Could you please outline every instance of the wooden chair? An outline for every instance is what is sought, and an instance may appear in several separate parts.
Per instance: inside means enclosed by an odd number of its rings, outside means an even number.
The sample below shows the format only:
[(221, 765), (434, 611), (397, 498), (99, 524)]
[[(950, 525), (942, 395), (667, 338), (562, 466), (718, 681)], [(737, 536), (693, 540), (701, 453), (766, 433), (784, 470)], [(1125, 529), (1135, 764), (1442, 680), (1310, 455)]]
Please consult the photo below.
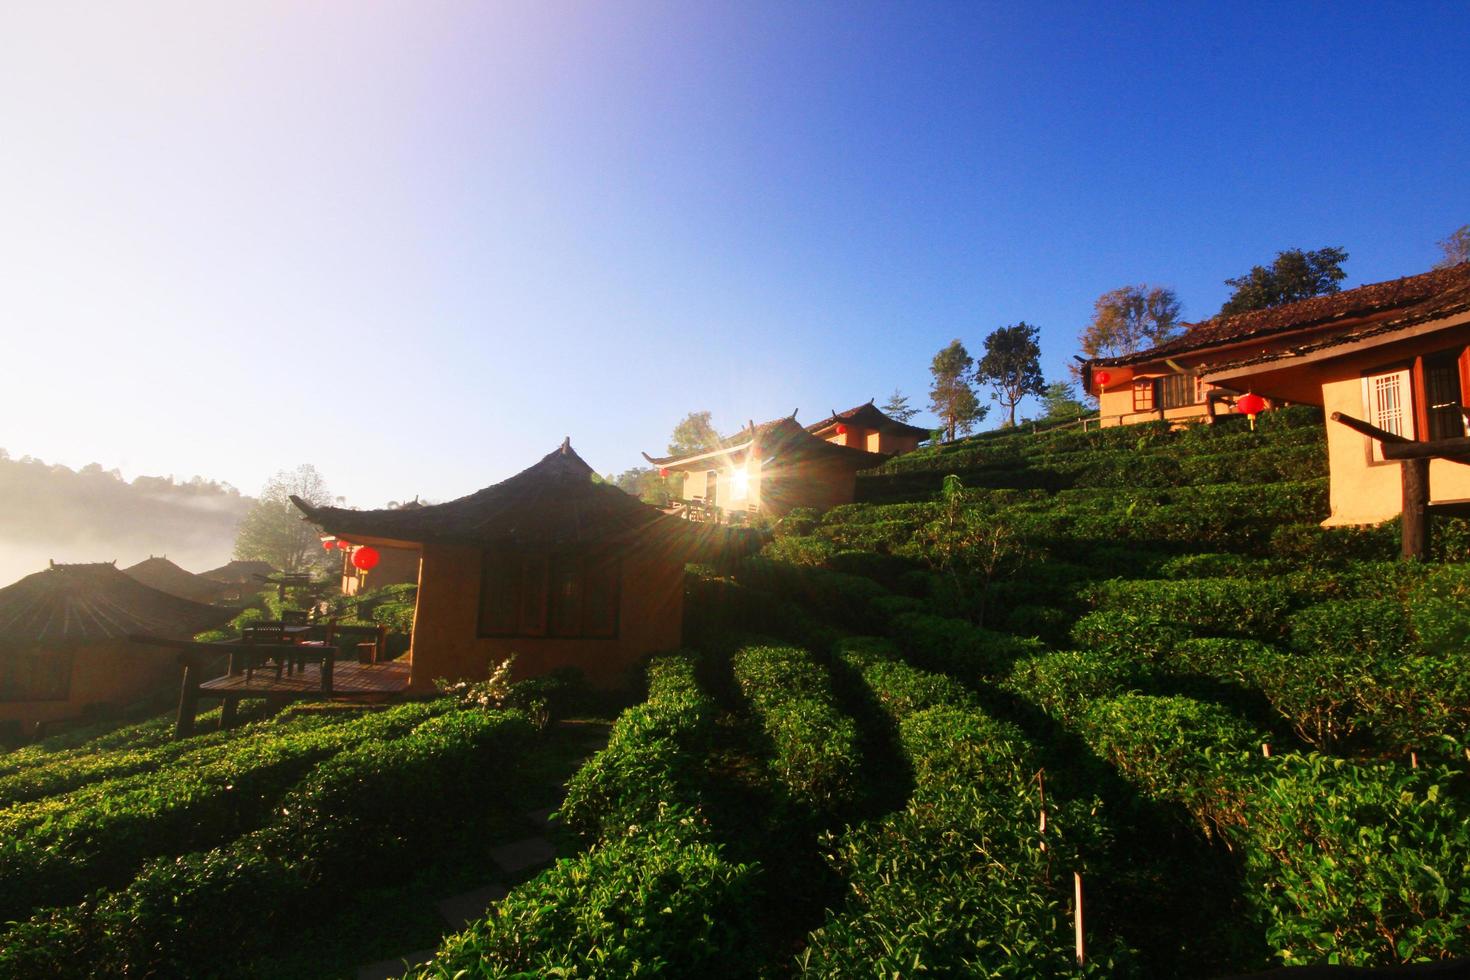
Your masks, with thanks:
[(273, 660), (277, 679), (281, 677), (286, 663), (278, 648), (285, 642), (282, 624), (265, 625), (247, 626), (242, 631), (242, 642), (249, 645), (271, 645), (277, 648), (271, 651), (251, 652), (245, 654), (244, 670), (247, 684), (252, 678), (254, 669), (258, 666), (264, 668), (266, 660)]

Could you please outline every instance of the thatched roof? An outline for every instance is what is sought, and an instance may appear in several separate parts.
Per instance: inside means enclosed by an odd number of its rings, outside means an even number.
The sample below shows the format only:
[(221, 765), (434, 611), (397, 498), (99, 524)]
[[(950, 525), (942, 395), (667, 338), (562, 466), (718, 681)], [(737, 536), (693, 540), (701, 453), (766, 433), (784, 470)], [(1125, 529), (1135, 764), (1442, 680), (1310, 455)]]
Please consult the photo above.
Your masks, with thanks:
[(817, 459), (840, 459), (849, 462), (857, 469), (875, 467), (887, 460), (889, 456), (831, 443), (816, 436), (796, 422), (793, 415), (757, 425), (748, 426), (733, 436), (722, 440), (717, 448), (693, 454), (658, 458), (643, 454), (646, 460), (658, 467), (678, 468), (726, 457), (743, 457), (748, 454), (764, 459), (780, 457), (790, 460)]
[(807, 431), (816, 434), (822, 434), (840, 424), (845, 424), (855, 428), (873, 430), (917, 437), (923, 439), (931, 436), (931, 430), (902, 422), (889, 416), (874, 405), (874, 399), (869, 402), (841, 412), (834, 411), (830, 416), (818, 422), (806, 426)]
[(201, 631), (222, 625), (239, 612), (228, 608), (205, 605), (171, 595), (137, 582), (110, 563), (55, 564), (0, 590), (0, 646), (70, 645), (122, 638), (130, 634), (145, 633), (173, 638), (188, 638)]
[(294, 496), (292, 500), (310, 521), (329, 533), (351, 540), (365, 538), (413, 543), (505, 544), (539, 548), (615, 542), (649, 535), (665, 539), (664, 544), (697, 547), (712, 534), (708, 528), (668, 517), (614, 486), (593, 481), (594, 470), (572, 450), (569, 440), (538, 463), (505, 481), (452, 501), (409, 509), (356, 510), (313, 506)]
[(121, 571), (127, 575), (147, 586), (172, 595), (198, 602), (211, 602), (218, 598), (227, 587), (224, 583), (191, 573), (164, 557), (152, 556)]
[(223, 566), (201, 573), (200, 577), (214, 581), (234, 585), (255, 585), (258, 581), (257, 576), (267, 576), (276, 574), (277, 570), (267, 562), (251, 560), (252, 561), (232, 560)]

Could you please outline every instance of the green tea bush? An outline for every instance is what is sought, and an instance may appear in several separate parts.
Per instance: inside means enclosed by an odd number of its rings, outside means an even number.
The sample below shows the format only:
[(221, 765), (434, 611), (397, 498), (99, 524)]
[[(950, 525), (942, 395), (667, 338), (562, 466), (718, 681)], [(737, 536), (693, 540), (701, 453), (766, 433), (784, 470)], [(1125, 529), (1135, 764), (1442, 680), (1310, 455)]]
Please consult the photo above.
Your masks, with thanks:
[(1082, 617), (1073, 625), (1071, 640), (1080, 648), (1114, 652), (1149, 662), (1157, 662), (1166, 659), (1176, 645), (1192, 635), (1188, 627), (1166, 621), (1149, 613), (1137, 613), (1118, 610), (1100, 610)]
[(1267, 639), (1284, 637), (1293, 598), (1291, 590), (1275, 579), (1247, 579), (1210, 578), (1185, 580), (1115, 580), (1090, 586), (1085, 594), (1099, 609), (1110, 610), (1145, 609), (1158, 618), (1183, 624), (1202, 632)]
[(893, 619), (890, 630), (895, 640), (915, 662), (928, 668), (974, 680), (998, 678), (1008, 673), (1016, 660), (1044, 652), (1045, 646), (1040, 642), (974, 626), (962, 620), (922, 614), (902, 614)]
[(613, 725), (608, 744), (572, 777), (559, 816), (567, 826), (589, 838), (621, 835), (629, 825), (645, 824), (656, 817), (662, 804), (677, 804), (689, 810), (697, 806), (704, 754), (714, 727), (716, 704), (699, 689), (693, 658), (685, 653), (657, 657), (648, 665), (649, 693), (647, 701), (623, 712)]
[(770, 763), (785, 797), (795, 810), (823, 814), (837, 814), (855, 805), (862, 791), (859, 781), (861, 759), (856, 724), (836, 707), (829, 672), (806, 652), (795, 648), (754, 646), (741, 649), (731, 661), (735, 680), (754, 710), (775, 751)]
[(1149, 666), (1134, 656), (1114, 650), (1085, 650), (1081, 651), (1060, 651), (1018, 662), (999, 686), (1059, 717), (1072, 718), (1080, 704), (1147, 687), (1153, 678)]
[(410, 975), (419, 978), (558, 976), (562, 977), (633, 976), (714, 977), (755, 975), (752, 951), (760, 946), (751, 911), (757, 898), (755, 866), (728, 861), (689, 812), (672, 811), (599, 844), (517, 888), (495, 906), (486, 919), (447, 939), (430, 963)]

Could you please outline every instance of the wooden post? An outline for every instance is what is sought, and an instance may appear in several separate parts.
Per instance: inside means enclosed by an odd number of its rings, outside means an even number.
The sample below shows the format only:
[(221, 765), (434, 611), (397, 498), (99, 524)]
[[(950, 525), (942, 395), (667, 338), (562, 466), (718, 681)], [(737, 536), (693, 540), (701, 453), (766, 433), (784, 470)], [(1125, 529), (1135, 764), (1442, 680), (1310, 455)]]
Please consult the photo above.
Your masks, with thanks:
[(1270, 758), (1271, 756), (1270, 746), (1269, 743), (1262, 743), (1262, 749), (1263, 757)]
[(1083, 893), (1082, 878), (1079, 872), (1074, 872), (1074, 912), (1075, 934), (1075, 950), (1076, 962), (1079, 967), (1083, 966), (1085, 962), (1084, 924), (1083, 917)]
[(331, 694), (333, 690), (333, 675), (335, 654), (338, 648), (329, 645), (323, 648), (323, 656), (321, 668), (322, 691), (326, 694)]
[(184, 738), (192, 736), (194, 732), (199, 693), (198, 666), (191, 657), (180, 658), (184, 665), (184, 673), (175, 729), (175, 738)]
[(221, 712), (219, 722), (219, 729), (223, 730), (232, 727), (235, 723), (238, 705), (238, 698), (224, 698), (221, 702)]
[(1414, 458), (1401, 460), (1402, 490), (1402, 556), (1404, 560), (1422, 561), (1428, 559), (1430, 532), (1428, 510), (1429, 490), (1429, 458)]

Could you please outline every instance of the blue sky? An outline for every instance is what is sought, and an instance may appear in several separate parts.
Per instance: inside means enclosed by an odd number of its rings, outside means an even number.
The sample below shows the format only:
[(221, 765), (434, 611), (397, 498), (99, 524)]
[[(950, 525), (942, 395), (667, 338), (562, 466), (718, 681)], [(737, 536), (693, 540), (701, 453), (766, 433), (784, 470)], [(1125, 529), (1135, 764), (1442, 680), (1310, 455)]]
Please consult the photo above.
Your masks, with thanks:
[(1061, 377), (1098, 294), (1129, 282), (1173, 286), (1190, 320), (1209, 317), (1229, 293), (1223, 281), (1289, 247), (1345, 246), (1349, 286), (1424, 271), (1438, 257), (1435, 242), (1470, 220), (1470, 8), (1462, 4), (1085, 5), (685, 3), (541, 4), (30, 4), (0, 10), (0, 447), (69, 464), (225, 479), (253, 493), (272, 472), (309, 460), (351, 504), (458, 496), (523, 469), (566, 436), (603, 473), (638, 465), (688, 410), (710, 409), (723, 430), (797, 410), (806, 421), (898, 389), (925, 404), (930, 357), (955, 336), (977, 351), (990, 329), (1023, 320), (1041, 327), (1047, 376)]

